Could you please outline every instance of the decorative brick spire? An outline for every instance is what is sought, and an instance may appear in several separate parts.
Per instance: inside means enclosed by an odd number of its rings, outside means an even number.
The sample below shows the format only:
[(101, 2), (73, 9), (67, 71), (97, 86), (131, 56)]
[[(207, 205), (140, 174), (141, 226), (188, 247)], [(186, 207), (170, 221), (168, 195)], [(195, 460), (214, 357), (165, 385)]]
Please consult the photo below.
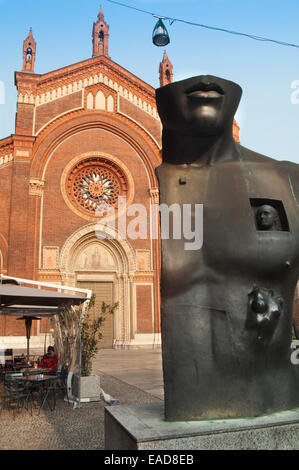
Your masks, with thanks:
[(109, 57), (108, 51), (109, 37), (109, 25), (105, 22), (102, 6), (98, 15), (98, 21), (94, 23), (93, 28), (93, 57), (104, 55)]
[(102, 8), (102, 6), (100, 6), (100, 11), (98, 15), (98, 20), (100, 21), (104, 21), (104, 16)]
[(32, 29), (31, 27), (28, 35), (23, 44), (23, 61), (22, 72), (29, 72), (34, 73), (35, 58), (36, 52), (36, 43), (33, 37)]
[(173, 66), (168, 57), (166, 51), (164, 53), (162, 63), (161, 61), (159, 69), (160, 81), (160, 85), (161, 87), (168, 84), (173, 82)]

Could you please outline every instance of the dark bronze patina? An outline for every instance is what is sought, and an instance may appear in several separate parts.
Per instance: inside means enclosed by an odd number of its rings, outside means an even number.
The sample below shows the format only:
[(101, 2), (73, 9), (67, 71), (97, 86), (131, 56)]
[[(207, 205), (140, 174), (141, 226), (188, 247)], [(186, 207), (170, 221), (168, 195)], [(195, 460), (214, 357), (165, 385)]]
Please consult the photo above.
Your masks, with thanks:
[(160, 202), (166, 204), (203, 204), (203, 247), (195, 251), (184, 249), (185, 240), (173, 238), (162, 240), (162, 267), (161, 284), (162, 306), (162, 342), (165, 395), (165, 414), (167, 420), (207, 419), (254, 416), (299, 407), (299, 369), (290, 362), (290, 350), (294, 291), (299, 275), (299, 166), (290, 162), (281, 162), (256, 153), (235, 143), (232, 134), (233, 121), (242, 93), (240, 85), (214, 76), (199, 76), (164, 86), (157, 90), (157, 104), (163, 127), (163, 164), (156, 169), (160, 190)]

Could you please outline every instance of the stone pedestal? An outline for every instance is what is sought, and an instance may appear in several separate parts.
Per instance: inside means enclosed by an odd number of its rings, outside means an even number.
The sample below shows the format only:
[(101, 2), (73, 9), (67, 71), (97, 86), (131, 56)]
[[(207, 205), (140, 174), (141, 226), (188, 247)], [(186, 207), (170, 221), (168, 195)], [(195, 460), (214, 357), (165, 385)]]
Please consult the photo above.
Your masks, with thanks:
[(299, 410), (287, 411), (256, 418), (202, 421), (174, 422), (165, 422), (164, 417), (164, 403), (159, 403), (140, 405), (123, 405), (110, 407), (105, 409), (105, 450), (264, 450), (281, 450), (294, 449), (299, 450)]

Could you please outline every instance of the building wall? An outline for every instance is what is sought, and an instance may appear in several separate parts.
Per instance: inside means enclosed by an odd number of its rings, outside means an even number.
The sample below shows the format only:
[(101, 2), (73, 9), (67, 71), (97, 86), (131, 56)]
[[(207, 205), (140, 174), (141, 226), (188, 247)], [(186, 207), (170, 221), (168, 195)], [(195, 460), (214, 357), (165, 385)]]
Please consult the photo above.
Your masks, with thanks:
[[(160, 257), (158, 240), (150, 240), (151, 220), (150, 203), (157, 203), (157, 184), (154, 168), (160, 164), (161, 126), (155, 107), (155, 90), (106, 57), (101, 56), (43, 75), (16, 73), (18, 96), (16, 124), (16, 134), (11, 139), (0, 142), (0, 178), (4, 183), (0, 189), (1, 204), (0, 213), (0, 246), (3, 272), (24, 278), (71, 285), (93, 282), (113, 284), (114, 300), (120, 302), (116, 313), (113, 344), (120, 347), (138, 341), (138, 335), (147, 335), (149, 339), (160, 331), (159, 310), (159, 277)], [(118, 227), (113, 218), (107, 222), (112, 240), (99, 241), (94, 232), (98, 218), (79, 209), (69, 195), (68, 178), (72, 169), (88, 159), (95, 159), (99, 166), (103, 164), (120, 178), (129, 204), (141, 204), (146, 208), (147, 239), (118, 240)], [(113, 269), (103, 267), (83, 269), (75, 263), (79, 256), (92, 245), (109, 252), (115, 261)], [(11, 318), (0, 318), (0, 336), (24, 336), (24, 323)], [(41, 322), (34, 322), (33, 335), (43, 335), (49, 326)], [(127, 217), (127, 226), (136, 219), (137, 213)], [(9, 155), (1, 165), (1, 149)]]

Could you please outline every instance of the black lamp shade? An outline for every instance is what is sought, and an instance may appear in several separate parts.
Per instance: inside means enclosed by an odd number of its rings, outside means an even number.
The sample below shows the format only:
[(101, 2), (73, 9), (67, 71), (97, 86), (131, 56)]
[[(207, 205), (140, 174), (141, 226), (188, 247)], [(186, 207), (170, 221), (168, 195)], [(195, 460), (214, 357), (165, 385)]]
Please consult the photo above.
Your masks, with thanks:
[(167, 45), (170, 43), (170, 39), (166, 28), (162, 20), (160, 18), (154, 28), (152, 40), (155, 46), (162, 47)]

